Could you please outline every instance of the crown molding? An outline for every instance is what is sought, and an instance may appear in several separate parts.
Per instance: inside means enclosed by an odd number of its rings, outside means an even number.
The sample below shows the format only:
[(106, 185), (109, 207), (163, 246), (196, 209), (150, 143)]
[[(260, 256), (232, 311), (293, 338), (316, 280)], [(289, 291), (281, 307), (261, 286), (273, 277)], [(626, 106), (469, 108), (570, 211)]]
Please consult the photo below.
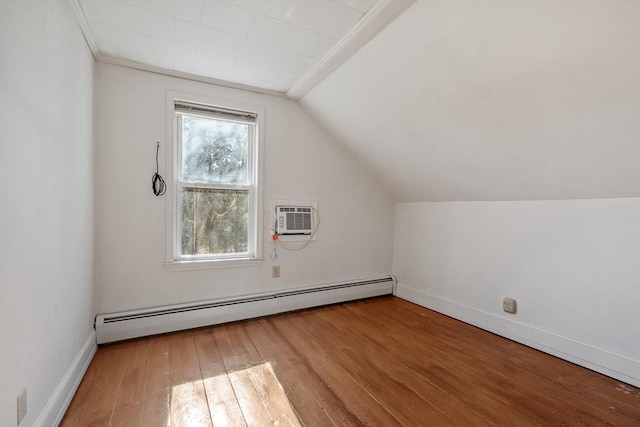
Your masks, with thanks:
[(157, 74), (210, 84), (264, 95), (268, 95), (277, 97), (286, 98), (286, 93), (238, 83), (231, 82), (194, 74), (164, 68), (105, 55), (99, 55), (96, 59), (99, 62), (116, 65)]

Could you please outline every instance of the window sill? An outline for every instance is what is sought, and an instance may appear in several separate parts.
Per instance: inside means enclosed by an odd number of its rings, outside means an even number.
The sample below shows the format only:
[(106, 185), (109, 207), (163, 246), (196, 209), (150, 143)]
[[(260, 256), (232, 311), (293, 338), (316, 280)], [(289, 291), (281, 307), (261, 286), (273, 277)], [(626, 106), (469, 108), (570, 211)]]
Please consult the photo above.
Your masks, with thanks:
[(187, 271), (211, 269), (226, 268), (249, 267), (253, 267), (261, 265), (264, 261), (264, 257), (253, 257), (249, 258), (234, 258), (211, 260), (176, 261), (168, 262), (164, 262), (163, 265), (169, 272), (177, 271)]

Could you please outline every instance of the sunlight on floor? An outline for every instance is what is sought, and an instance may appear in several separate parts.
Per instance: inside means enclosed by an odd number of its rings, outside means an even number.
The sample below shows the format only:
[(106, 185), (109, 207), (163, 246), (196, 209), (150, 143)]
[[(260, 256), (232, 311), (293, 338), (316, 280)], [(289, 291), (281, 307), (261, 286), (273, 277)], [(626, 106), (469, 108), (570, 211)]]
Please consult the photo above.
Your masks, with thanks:
[(240, 419), (250, 425), (262, 425), (266, 423), (279, 426), (302, 426), (270, 363), (266, 362), (228, 373), (224, 373), (216, 376), (177, 385), (172, 388), (169, 419), (166, 425), (173, 426), (198, 426), (217, 425), (236, 425)]

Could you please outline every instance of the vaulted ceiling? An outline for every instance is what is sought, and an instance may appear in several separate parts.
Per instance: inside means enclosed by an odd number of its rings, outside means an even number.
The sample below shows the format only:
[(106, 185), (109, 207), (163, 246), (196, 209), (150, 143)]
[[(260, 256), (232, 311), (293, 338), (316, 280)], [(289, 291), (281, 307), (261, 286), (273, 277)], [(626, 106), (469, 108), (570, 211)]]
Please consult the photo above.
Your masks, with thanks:
[(129, 65), (141, 65), (277, 92), (292, 92), (289, 96), (298, 97), (334, 68), (408, 6), (414, 0), (74, 0), (78, 17), (95, 56), (106, 61), (123, 61)]
[(300, 100), (304, 107), (333, 131), (398, 201), (517, 200), (600, 198), (640, 196), (640, 1), (552, 1), (417, 1), (337, 70)]
[(300, 104), (329, 129), (398, 201), (515, 200), (640, 197), (640, 0), (475, 1), (377, 0), (77, 0), (76, 7), (85, 35), (98, 59), (194, 77), (198, 76), (229, 85), (238, 84), (299, 99)]

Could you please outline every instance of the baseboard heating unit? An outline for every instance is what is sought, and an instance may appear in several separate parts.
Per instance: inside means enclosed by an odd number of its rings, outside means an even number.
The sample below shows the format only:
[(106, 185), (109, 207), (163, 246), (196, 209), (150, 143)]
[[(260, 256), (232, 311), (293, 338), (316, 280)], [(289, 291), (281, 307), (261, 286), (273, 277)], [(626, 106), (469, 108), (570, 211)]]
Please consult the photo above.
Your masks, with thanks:
[(394, 292), (395, 282), (392, 276), (379, 278), (331, 284), (262, 294), (256, 294), (233, 298), (206, 301), (123, 312), (97, 315), (95, 325), (98, 344), (163, 333), (211, 325), (330, 304), (383, 295), (390, 295)]

